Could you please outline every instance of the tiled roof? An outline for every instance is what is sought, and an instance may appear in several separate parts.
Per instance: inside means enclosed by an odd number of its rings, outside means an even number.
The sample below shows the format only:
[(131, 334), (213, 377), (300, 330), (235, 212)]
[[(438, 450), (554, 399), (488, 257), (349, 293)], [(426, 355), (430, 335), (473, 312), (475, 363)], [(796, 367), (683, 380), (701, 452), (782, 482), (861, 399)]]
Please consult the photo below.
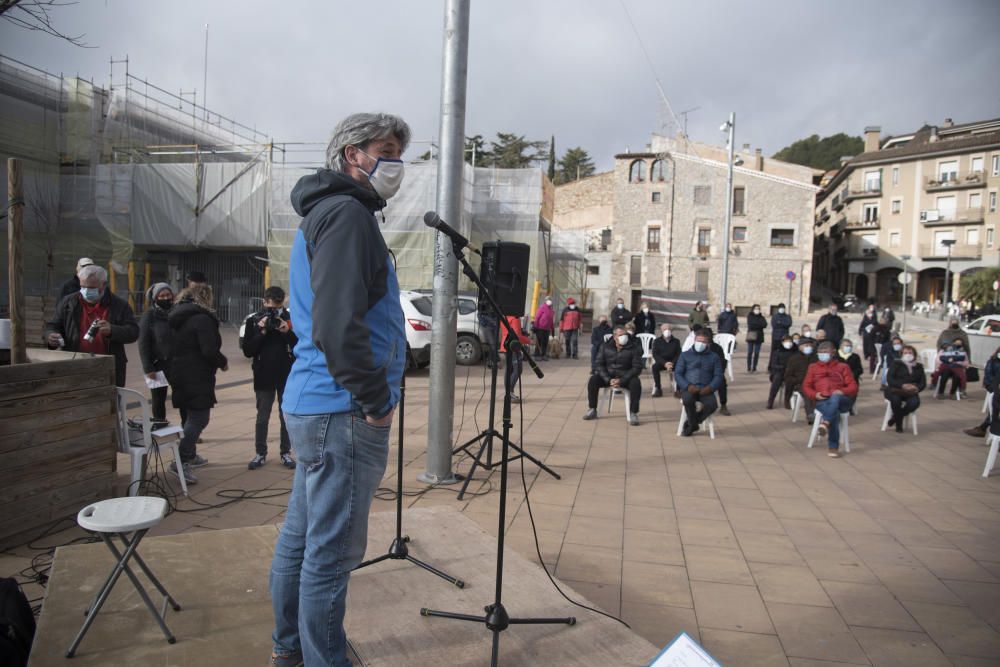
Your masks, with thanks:
[(1000, 144), (1000, 130), (961, 136), (953, 138), (941, 137), (936, 141), (929, 141), (931, 134), (931, 127), (925, 126), (916, 133), (913, 139), (903, 146), (882, 150), (863, 153), (851, 159), (847, 165), (859, 164), (877, 161), (884, 161), (916, 156), (923, 154), (958, 151), (991, 145)]

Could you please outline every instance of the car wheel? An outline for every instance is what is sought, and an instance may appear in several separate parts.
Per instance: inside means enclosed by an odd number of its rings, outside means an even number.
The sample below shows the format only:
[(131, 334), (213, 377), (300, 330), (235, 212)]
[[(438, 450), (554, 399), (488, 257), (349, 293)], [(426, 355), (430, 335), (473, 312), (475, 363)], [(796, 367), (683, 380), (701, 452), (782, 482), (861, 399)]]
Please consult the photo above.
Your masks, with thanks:
[(480, 361), (482, 354), (481, 346), (479, 342), (474, 336), (459, 336), (456, 345), (456, 362), (460, 365), (467, 366), (476, 364)]

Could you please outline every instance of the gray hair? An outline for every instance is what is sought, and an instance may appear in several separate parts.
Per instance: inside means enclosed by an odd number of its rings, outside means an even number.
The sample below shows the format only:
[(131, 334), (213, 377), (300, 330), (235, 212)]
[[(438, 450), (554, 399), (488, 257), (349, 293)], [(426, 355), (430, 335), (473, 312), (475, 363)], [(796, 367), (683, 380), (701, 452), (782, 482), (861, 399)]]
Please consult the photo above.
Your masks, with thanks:
[(369, 142), (393, 136), (399, 141), (401, 151), (405, 151), (411, 139), (411, 132), (407, 123), (397, 116), (384, 113), (356, 113), (345, 118), (336, 126), (326, 151), (326, 164), (329, 169), (340, 172), (344, 171), (345, 165), (343, 151), (349, 144), (363, 149)]
[(107, 270), (100, 266), (93, 264), (84, 267), (79, 271), (78, 276), (82, 284), (82, 282), (94, 276), (97, 276), (99, 282), (103, 284), (108, 281), (108, 275)]

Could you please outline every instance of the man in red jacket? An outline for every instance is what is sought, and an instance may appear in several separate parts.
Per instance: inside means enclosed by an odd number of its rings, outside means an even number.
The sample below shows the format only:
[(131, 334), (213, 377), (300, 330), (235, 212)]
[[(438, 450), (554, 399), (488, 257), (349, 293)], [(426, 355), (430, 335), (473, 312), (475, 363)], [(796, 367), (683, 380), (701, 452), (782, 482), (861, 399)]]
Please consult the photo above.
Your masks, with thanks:
[(560, 331), (563, 335), (565, 340), (565, 346), (566, 358), (578, 359), (578, 337), (582, 319), (580, 311), (577, 308), (574, 298), (570, 297), (567, 300), (567, 306), (562, 311), (559, 325)]
[(836, 358), (836, 346), (830, 341), (822, 341), (818, 347), (817, 361), (809, 365), (802, 389), (806, 397), (815, 402), (816, 410), (822, 414), (822, 421), (819, 431), (820, 435), (828, 434), (829, 457), (839, 458), (839, 415), (849, 411), (857, 395), (858, 387), (849, 365)]

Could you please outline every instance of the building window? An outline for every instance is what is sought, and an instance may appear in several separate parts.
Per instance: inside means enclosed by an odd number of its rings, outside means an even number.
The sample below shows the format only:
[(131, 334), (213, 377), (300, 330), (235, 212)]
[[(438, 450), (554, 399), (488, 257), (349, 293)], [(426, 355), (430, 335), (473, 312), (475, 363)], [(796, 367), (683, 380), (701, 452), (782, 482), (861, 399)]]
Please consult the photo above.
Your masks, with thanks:
[(889, 247), (897, 248), (901, 246), (901, 236), (900, 232), (891, 232), (889, 236)]
[(642, 261), (642, 256), (632, 256), (630, 264), (630, 285), (641, 285)]
[(738, 226), (733, 228), (733, 242), (747, 242), (747, 227), (742, 226)]
[(693, 198), (695, 205), (711, 205), (711, 186), (694, 186)]
[(738, 186), (733, 188), (733, 215), (737, 215), (741, 216), (745, 215), (745, 186)]
[(957, 180), (958, 165), (958, 161), (948, 161), (939, 163), (938, 176), (938, 180), (943, 183), (945, 182)]
[(630, 165), (629, 174), (629, 182), (641, 182), (645, 181), (646, 164), (644, 160), (636, 160)]
[(772, 229), (770, 235), (770, 245), (773, 247), (790, 247), (794, 246), (794, 239), (795, 233), (793, 229)]
[(966, 243), (971, 246), (979, 245), (979, 229), (977, 228), (966, 229)]
[(661, 202), (661, 192), (655, 191), (651, 193), (651, 200), (654, 204), (655, 203)]
[(982, 205), (982, 193), (980, 192), (969, 193), (968, 201), (968, 205), (970, 209), (979, 209)]
[(612, 236), (612, 232), (610, 228), (606, 228), (601, 231), (601, 235), (600, 248), (603, 251), (607, 251), (611, 244)]
[(1000, 155), (992, 155), (991, 166), (991, 172), (992, 176), (1000, 176)]
[(871, 171), (865, 172), (864, 179), (864, 192), (881, 192), (881, 173), (880, 169), (875, 171)]
[(994, 228), (991, 227), (986, 229), (986, 243), (988, 248), (993, 248), (994, 244)]
[(660, 252), (660, 227), (652, 227), (652, 226), (647, 229), (647, 252)]
[(587, 265), (587, 275), (600, 275), (600, 265)]
[(892, 183), (894, 186), (899, 184), (899, 171), (900, 173), (899, 167), (892, 167)]
[(695, 291), (701, 294), (707, 294), (709, 282), (709, 269), (699, 269), (696, 273), (696, 278)]
[(879, 209), (880, 207), (878, 203), (869, 203), (862, 206), (862, 221), (866, 223), (876, 223), (879, 219)]
[(997, 193), (998, 192), (994, 191), (989, 193), (989, 199), (988, 197), (989, 205), (989, 212), (996, 212), (997, 208)]
[(664, 160), (655, 160), (652, 164), (650, 174), (650, 180), (654, 182), (665, 180), (664, 171), (665, 171)]
[(707, 228), (702, 228), (698, 230), (697, 243), (697, 252), (699, 256), (708, 256), (710, 253), (711, 233), (711, 229)]
[(901, 199), (893, 199), (891, 202), (891, 214), (900, 214), (901, 210)]
[(973, 157), (971, 160), (971, 166), (970, 171), (973, 173), (980, 173), (984, 172), (984, 157), (980, 156), (978, 157)]

